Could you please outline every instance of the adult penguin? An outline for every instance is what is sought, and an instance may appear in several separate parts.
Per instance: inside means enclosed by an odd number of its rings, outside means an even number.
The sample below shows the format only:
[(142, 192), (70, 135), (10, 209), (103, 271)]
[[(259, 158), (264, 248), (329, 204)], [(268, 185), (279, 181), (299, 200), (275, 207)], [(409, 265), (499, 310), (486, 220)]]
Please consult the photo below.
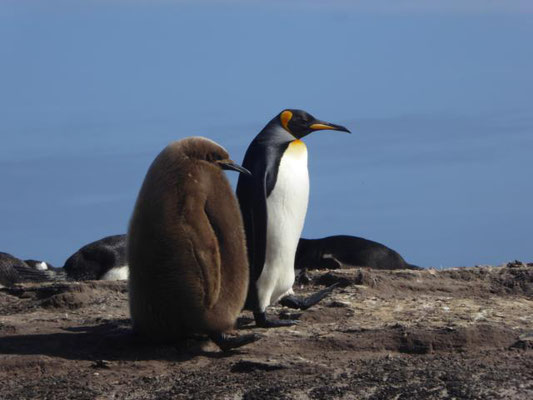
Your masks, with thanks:
[(68, 279), (77, 281), (90, 280), (128, 280), (128, 267), (126, 257), (126, 235), (122, 234), (105, 237), (85, 245), (78, 250), (66, 260), (63, 268), (68, 278)]
[(21, 260), (8, 253), (0, 252), (0, 287), (8, 287), (18, 283), (33, 282), (45, 282), (51, 279), (47, 276), (43, 271), (33, 268)]
[(24, 261), (27, 265), (35, 270), (42, 272), (50, 281), (63, 281), (67, 279), (67, 276), (65, 272), (64, 268), (55, 267), (51, 264), (41, 260), (29, 259), (25, 259)]
[(130, 311), (135, 332), (151, 340), (162, 342), (173, 342), (197, 334), (207, 334), (223, 350), (241, 346), (258, 339), (258, 335), (228, 336), (227, 332), (232, 329), (245, 301), (248, 284), (248, 268), (242, 219), (236, 198), (222, 169), (229, 169), (250, 174), (247, 170), (235, 164), (223, 148), (209, 139), (198, 137), (191, 137), (170, 144), (157, 157), (149, 168), (138, 197), (130, 223), (128, 234), (127, 252), (130, 270), (129, 283)]
[(374, 269), (391, 270), (403, 269), (418, 270), (422, 268), (406, 262), (402, 256), (394, 250), (380, 243), (359, 237), (344, 235), (336, 235), (318, 239), (307, 239), (301, 238), (298, 245), (295, 260), (295, 269), (320, 268), (337, 269), (357, 266), (366, 267)]
[(257, 326), (270, 327), (293, 325), (296, 321), (289, 320), (273, 320), (266, 317), (266, 307), (283, 298), (282, 304), (296, 308), (306, 309), (319, 301), (331, 291), (332, 287), (323, 290), (303, 300), (293, 295), (292, 288), (295, 279), (294, 268), (295, 253), (303, 227), (308, 204), (309, 184), (307, 161), (307, 150), (302, 138), (312, 132), (320, 130), (333, 130), (349, 132), (345, 127), (318, 120), (304, 110), (286, 109), (271, 120), (255, 138), (247, 149), (242, 166), (251, 171), (252, 176), (241, 175), (238, 180), (237, 193), (245, 226), (250, 268), (250, 282), (246, 308), (253, 311)]

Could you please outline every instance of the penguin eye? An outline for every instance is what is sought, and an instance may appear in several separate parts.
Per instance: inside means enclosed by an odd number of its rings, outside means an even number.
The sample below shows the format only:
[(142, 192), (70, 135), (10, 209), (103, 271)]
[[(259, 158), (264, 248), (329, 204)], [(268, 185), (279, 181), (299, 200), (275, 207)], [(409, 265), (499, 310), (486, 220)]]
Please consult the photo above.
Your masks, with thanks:
[(214, 153), (207, 153), (205, 159), (206, 161), (211, 162), (215, 162), (219, 160), (220, 160), (220, 158), (218, 154)]
[(307, 123), (306, 119), (303, 118), (299, 118), (297, 122), (298, 125), (302, 127), (303, 127), (307, 125)]

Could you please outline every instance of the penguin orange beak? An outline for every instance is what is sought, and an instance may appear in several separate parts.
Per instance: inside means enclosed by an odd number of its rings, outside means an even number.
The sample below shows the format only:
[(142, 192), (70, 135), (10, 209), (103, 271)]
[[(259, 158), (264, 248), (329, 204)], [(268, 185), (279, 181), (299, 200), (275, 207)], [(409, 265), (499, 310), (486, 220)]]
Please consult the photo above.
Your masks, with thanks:
[(235, 163), (234, 161), (230, 160), (220, 160), (218, 161), (217, 161), (221, 168), (225, 170), (232, 170), (236, 171), (240, 173), (243, 173), (247, 175), (252, 176), (251, 172), (245, 168)]
[(341, 131), (349, 133), (351, 133), (346, 127), (339, 125), (326, 122), (317, 120), (315, 120), (309, 127), (310, 129), (314, 131), (319, 130), (332, 130)]

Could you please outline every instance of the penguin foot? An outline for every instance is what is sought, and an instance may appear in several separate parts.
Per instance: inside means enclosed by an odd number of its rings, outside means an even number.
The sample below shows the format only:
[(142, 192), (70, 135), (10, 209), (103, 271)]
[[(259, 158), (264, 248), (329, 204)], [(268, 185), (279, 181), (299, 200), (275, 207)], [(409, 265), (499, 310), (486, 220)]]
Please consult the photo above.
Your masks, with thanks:
[(256, 323), (256, 327), (267, 328), (283, 327), (292, 326), (297, 324), (300, 322), (297, 320), (288, 319), (282, 320), (274, 320), (267, 317), (265, 312), (258, 313), (254, 312), (254, 316)]
[(251, 334), (236, 336), (230, 336), (224, 333), (214, 333), (210, 335), (211, 340), (224, 352), (236, 348), (255, 342), (262, 338), (264, 336), (257, 334)]
[(333, 289), (340, 283), (336, 283), (305, 298), (293, 295), (286, 296), (280, 300), (280, 304), (287, 307), (295, 309), (305, 310), (311, 307), (319, 302), (333, 291)]

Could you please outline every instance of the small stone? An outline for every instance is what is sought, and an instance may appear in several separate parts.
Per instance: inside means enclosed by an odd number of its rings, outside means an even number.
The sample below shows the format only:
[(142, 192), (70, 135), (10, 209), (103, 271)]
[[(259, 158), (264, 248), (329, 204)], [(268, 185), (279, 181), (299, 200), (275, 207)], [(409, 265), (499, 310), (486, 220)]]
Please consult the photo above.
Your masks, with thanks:
[(339, 301), (336, 300), (332, 301), (328, 304), (328, 307), (335, 308), (346, 308), (350, 307), (351, 303), (343, 301)]
[(284, 320), (295, 320), (299, 319), (302, 315), (304, 313), (298, 312), (290, 312), (286, 310), (284, 310), (279, 313), (279, 319)]
[(91, 366), (91, 368), (100, 369), (108, 369), (110, 368), (110, 364), (109, 361), (105, 360), (96, 360)]

